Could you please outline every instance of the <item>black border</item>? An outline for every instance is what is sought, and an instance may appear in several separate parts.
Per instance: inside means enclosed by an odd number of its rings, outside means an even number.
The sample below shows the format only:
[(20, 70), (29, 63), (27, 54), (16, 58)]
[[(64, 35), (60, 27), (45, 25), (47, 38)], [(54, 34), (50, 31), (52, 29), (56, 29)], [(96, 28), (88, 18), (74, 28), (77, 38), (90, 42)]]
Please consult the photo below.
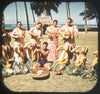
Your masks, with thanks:
[[(0, 0), (0, 58), (1, 56), (1, 52), (2, 48), (1, 50), (2, 40), (2, 18), (1, 20), (2, 16), (2, 13), (7, 5), (15, 1), (40, 1), (38, 2), (49, 1), (47, 2), (52, 1), (56, 2), (54, 1), (59, 1), (66, 2), (64, 1), (71, 2), (88, 2), (93, 4), (96, 9), (99, 16), (98, 19), (98, 48), (100, 48), (100, 42), (99, 44), (100, 36), (99, 38), (100, 32), (99, 34), (100, 28), (100, 5), (99, 0)], [(59, 92), (60, 93), (56, 92), (13, 92), (9, 90), (9, 89), (5, 87), (2, 81), (2, 77), (1, 73), (2, 69), (2, 65), (0, 63), (0, 94), (2, 93), (3, 94), (42, 94), (40, 93), (47, 94), (47, 93), (50, 94), (54, 93), (57, 94), (55, 93), (60, 94), (99, 94), (100, 90), (100, 63), (98, 63), (99, 68), (98, 71), (98, 80), (96, 86), (91, 90), (87, 92), (74, 92), (76, 93), (72, 92), (65, 92), (67, 93)], [(99, 61), (97, 62), (100, 62), (100, 58)], [(49, 88), (48, 86), (47, 88)], [(99, 49), (98, 50), (99, 52)], [(67, 90), (67, 87), (66, 88)]]

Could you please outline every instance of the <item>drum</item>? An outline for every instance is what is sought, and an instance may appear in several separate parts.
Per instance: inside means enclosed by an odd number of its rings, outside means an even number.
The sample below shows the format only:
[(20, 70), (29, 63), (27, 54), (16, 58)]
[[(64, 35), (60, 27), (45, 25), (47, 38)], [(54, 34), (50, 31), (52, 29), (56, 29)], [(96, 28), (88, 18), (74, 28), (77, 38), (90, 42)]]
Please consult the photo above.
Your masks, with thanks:
[(32, 78), (33, 78), (37, 79), (44, 78), (48, 77), (50, 73), (48, 69), (40, 67), (41, 68), (39, 68), (32, 70)]

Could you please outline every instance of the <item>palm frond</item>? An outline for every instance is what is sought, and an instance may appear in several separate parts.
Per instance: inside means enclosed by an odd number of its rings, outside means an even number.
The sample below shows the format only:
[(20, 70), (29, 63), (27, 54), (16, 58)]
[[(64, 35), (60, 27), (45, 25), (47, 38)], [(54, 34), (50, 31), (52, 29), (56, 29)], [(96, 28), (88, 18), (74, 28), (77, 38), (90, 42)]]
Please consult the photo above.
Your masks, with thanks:
[(31, 4), (31, 8), (34, 12), (35, 10), (35, 12), (39, 17), (44, 11), (45, 9), (47, 11), (47, 15), (50, 15), (51, 17), (51, 10), (56, 11), (54, 12), (58, 13), (58, 6), (62, 3), (60, 2), (32, 2)]
[[(96, 10), (92, 4), (88, 3), (86, 3), (86, 16), (88, 20), (90, 20), (96, 18), (97, 19), (98, 18), (98, 14), (97, 14)], [(85, 10), (78, 15), (83, 16), (83, 20), (85, 20)]]

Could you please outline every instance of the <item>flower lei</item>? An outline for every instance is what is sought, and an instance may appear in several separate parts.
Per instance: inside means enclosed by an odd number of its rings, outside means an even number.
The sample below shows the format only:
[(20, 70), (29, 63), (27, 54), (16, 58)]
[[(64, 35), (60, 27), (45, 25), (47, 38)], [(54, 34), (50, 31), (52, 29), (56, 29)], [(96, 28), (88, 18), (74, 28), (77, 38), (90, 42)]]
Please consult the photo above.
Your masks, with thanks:
[[(67, 63), (68, 59), (68, 53), (67, 53), (66, 52), (65, 49), (62, 57), (62, 58), (58, 63), (59, 65)], [(67, 55), (67, 58), (65, 60), (64, 56), (65, 58), (65, 52)]]
[(74, 26), (72, 26), (72, 32), (71, 39), (75, 38), (74, 37)]
[[(63, 33), (66, 37), (66, 38), (70, 38), (70, 37), (69, 33), (70, 35), (70, 29), (69, 31), (68, 25), (66, 25), (67, 31), (66, 33), (65, 31), (65, 27), (62, 31), (61, 29), (62, 35)], [(74, 34), (74, 26), (72, 26), (72, 34)], [(61, 35), (59, 36), (62, 41), (63, 39), (63, 37)], [(73, 37), (73, 35), (71, 35), (72, 39)], [(66, 35), (67, 35), (68, 36), (66, 36)]]
[[(85, 54), (81, 54), (80, 52), (79, 57), (76, 64), (74, 65), (77, 67), (78, 67), (83, 64), (85, 59), (83, 57), (80, 63), (80, 60), (82, 56), (85, 56)], [(85, 47), (85, 48), (84, 52), (87, 53), (88, 49), (88, 47)]]
[[(6, 68), (10, 68), (11, 66), (11, 64), (9, 64), (9, 60), (8, 62), (9, 58), (9, 55), (7, 54), (3, 51), (2, 50), (2, 54), (6, 62)], [(10, 46), (6, 44), (7, 50), (11, 51), (10, 50)], [(4, 45), (2, 47), (4, 50)]]
[[(20, 56), (21, 63), (22, 62), (24, 62), (24, 55), (23, 51), (22, 51), (18, 48), (18, 50), (17, 51)], [(18, 43), (18, 47), (20, 45), (23, 49), (24, 48), (22, 44), (20, 43)]]
[[(62, 57), (62, 58), (58, 63), (59, 65), (67, 63), (68, 61), (69, 56), (68, 55), (68, 51), (67, 53), (65, 49)], [(68, 50), (71, 51), (71, 47), (72, 47), (70, 44)], [(65, 60), (64, 56), (65, 58), (65, 52), (67, 54), (67, 58)]]
[(33, 62), (35, 59), (35, 54), (33, 49), (31, 49), (31, 58)]
[(21, 30), (21, 34), (19, 33), (18, 28), (16, 29), (17, 31), (18, 36), (22, 36), (23, 34), (23, 30)]
[(78, 67), (84, 62), (84, 58), (83, 57), (80, 63), (80, 61), (81, 57), (85, 55), (79, 54), (79, 57), (77, 63), (74, 65)]
[(98, 60), (98, 58), (97, 58), (93, 61), (92, 66), (95, 66), (97, 64)]
[(87, 53), (88, 49), (87, 45), (85, 48), (85, 53)]
[(51, 25), (50, 30), (46, 31), (49, 33), (54, 34), (55, 33), (57, 29), (52, 26)]

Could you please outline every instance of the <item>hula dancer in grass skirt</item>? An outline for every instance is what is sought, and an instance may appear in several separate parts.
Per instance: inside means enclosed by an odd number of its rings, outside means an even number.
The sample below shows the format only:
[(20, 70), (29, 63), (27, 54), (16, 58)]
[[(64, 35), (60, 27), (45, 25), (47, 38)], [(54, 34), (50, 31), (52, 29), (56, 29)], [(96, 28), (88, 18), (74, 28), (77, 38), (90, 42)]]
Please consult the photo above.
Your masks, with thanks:
[[(72, 25), (73, 21), (73, 19), (72, 18), (68, 18), (67, 23), (67, 24), (61, 27), (59, 31), (59, 38), (64, 41), (65, 44), (67, 42), (72, 45), (72, 49), (76, 48), (75, 47), (75, 38), (76, 34), (78, 39), (78, 28), (74, 25)], [(75, 53), (72, 54), (70, 54), (71, 58), (70, 59), (70, 63), (73, 63), (74, 59), (75, 61), (76, 55)]]
[(15, 60), (15, 62), (19, 64), (20, 63), (24, 63), (25, 61), (24, 50), (24, 46), (20, 43), (17, 44), (19, 45), (15, 48), (15, 52), (17, 53), (14, 54)]
[[(23, 47), (26, 49), (27, 61), (26, 65), (28, 68), (30, 72), (32, 72), (32, 68), (33, 66), (37, 61), (37, 52), (38, 44), (37, 47), (35, 43), (28, 42), (30, 43), (28, 43)], [(40, 46), (39, 45), (39, 47), (40, 47)]]
[(40, 21), (39, 24), (38, 22), (36, 26), (31, 28), (28, 33), (29, 33), (29, 34), (31, 37), (30, 42), (33, 43), (40, 45), (41, 43), (42, 33), (41, 29), (42, 27), (42, 23)]
[(15, 49), (19, 44), (20, 42), (24, 47), (24, 41), (25, 33), (21, 26), (21, 22), (19, 21), (17, 22), (17, 26), (12, 32), (12, 36), (11, 34), (12, 38), (14, 38), (15, 39), (14, 44), (14, 52), (15, 54)]
[(16, 54), (15, 52), (14, 57), (15, 55), (15, 61), (13, 65), (14, 74), (24, 73), (22, 74), (24, 74), (28, 72), (28, 70), (25, 64), (26, 63), (25, 60), (24, 50), (24, 46), (20, 43), (18, 43), (18, 45), (15, 49)]
[(30, 62), (31, 59), (31, 61), (35, 61), (36, 59), (35, 53), (36, 45), (37, 44), (33, 43), (30, 42), (28, 43), (23, 47), (27, 50), (26, 51), (27, 58)]
[(9, 68), (11, 67), (11, 65), (9, 62), (9, 59), (13, 57), (14, 53), (14, 51), (12, 47), (10, 45), (11, 38), (10, 34), (6, 33), (5, 33), (2, 35), (3, 39), (2, 52), (2, 56), (4, 60), (4, 61), (6, 64), (7, 65), (4, 67)]
[(1, 61), (2, 66), (3, 64), (2, 71), (2, 75), (3, 77), (7, 77), (13, 74), (13, 70), (11, 68), (12, 64), (13, 63), (9, 60), (13, 58), (14, 52), (13, 48), (10, 46), (11, 36), (11, 35), (7, 33), (3, 33), (2, 38), (3, 36), (3, 40), (2, 51), (2, 55), (3, 59)]
[(75, 53), (79, 55), (78, 56), (75, 62), (71, 64), (66, 67), (66, 72), (70, 75), (80, 75), (84, 70), (85, 68), (86, 70), (86, 66), (85, 66), (87, 58), (86, 57), (88, 50), (88, 48), (87, 47), (83, 47), (81, 51), (81, 53), (77, 52)]
[(77, 48), (72, 49), (71, 50), (72, 46), (70, 43), (69, 45), (67, 41), (66, 43), (58, 48), (57, 51), (62, 50), (62, 52), (60, 58), (52, 65), (52, 69), (55, 70), (55, 74), (62, 74), (62, 70), (65, 70), (63, 69), (67, 66), (65, 65), (71, 64), (69, 63), (70, 59), (70, 55), (69, 57), (70, 54), (68, 53), (74, 53), (74, 50)]
[(90, 69), (85, 70), (81, 76), (85, 79), (88, 78), (86, 79), (95, 80), (97, 79), (97, 75), (98, 65), (98, 51), (96, 51), (92, 54), (96, 55), (96, 57), (93, 62), (92, 65), (92, 67), (88, 68)]

